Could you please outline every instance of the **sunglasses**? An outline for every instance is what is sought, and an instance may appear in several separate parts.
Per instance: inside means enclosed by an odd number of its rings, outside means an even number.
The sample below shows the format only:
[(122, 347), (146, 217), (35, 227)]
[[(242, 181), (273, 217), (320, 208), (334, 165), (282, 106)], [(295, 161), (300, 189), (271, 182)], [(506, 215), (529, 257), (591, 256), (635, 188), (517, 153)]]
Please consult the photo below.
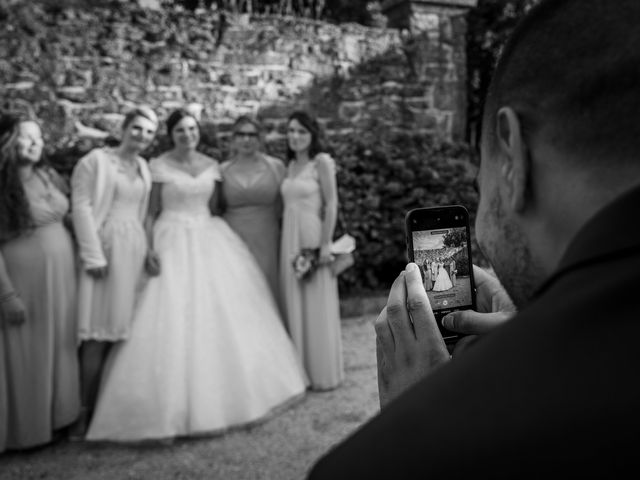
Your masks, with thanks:
[(258, 133), (256, 132), (244, 132), (240, 131), (234, 133), (234, 136), (240, 138), (240, 137), (249, 138), (254, 138), (258, 137)]

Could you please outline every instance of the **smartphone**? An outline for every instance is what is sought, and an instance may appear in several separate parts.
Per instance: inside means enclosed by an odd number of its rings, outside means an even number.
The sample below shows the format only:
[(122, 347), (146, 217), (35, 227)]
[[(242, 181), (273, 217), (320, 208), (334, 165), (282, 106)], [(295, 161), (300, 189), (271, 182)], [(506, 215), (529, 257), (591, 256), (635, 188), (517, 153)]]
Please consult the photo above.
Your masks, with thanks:
[(455, 344), (463, 335), (445, 329), (442, 325), (442, 318), (447, 314), (457, 310), (476, 309), (476, 292), (472, 266), (469, 215), (465, 207), (458, 205), (412, 209), (406, 214), (405, 221), (407, 252), (408, 260), (417, 264), (420, 269), (423, 283), (441, 333), (447, 344)]

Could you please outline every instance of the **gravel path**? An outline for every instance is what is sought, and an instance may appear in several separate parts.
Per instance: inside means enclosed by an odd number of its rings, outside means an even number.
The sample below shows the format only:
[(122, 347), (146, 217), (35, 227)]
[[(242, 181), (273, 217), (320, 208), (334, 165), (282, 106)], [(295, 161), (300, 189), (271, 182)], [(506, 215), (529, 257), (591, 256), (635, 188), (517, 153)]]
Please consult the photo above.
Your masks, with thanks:
[(375, 337), (372, 324), (374, 315), (343, 319), (343, 346), (345, 353), (346, 380), (339, 389), (328, 392), (311, 392), (287, 410), (251, 428), (229, 432), (225, 436), (177, 441), (167, 446), (128, 447), (115, 445), (94, 445), (62, 442), (27, 453), (0, 454), (0, 480), (52, 479), (77, 480), (146, 479), (168, 480), (197, 479), (245, 480), (303, 480), (312, 463), (332, 445), (352, 432), (378, 410), (375, 358)]

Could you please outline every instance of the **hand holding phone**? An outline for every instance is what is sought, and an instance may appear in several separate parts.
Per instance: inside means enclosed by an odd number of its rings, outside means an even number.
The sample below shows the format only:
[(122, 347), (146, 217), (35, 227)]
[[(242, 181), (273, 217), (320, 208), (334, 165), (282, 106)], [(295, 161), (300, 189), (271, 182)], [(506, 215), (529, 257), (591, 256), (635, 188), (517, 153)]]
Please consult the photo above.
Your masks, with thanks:
[(379, 396), (381, 409), (383, 408), (409, 388), (421, 380), (431, 372), (450, 359), (448, 348), (441, 336), (423, 286), (421, 275), (417, 265), (410, 263), (396, 279), (391, 288), (386, 306), (375, 321)]
[(463, 310), (455, 311), (444, 316), (443, 321), (444, 326), (454, 331), (472, 335), (480, 335), (488, 333), (511, 318), (517, 313), (517, 309), (497, 278), (492, 274), (473, 264), (473, 270), (476, 288), (477, 310)]
[(417, 264), (421, 271), (423, 285), (428, 297), (441, 334), (447, 344), (455, 344), (464, 335), (444, 328), (441, 321), (444, 316), (458, 310), (476, 309), (476, 294), (471, 255), (471, 242), (468, 212), (462, 205), (446, 206), (413, 209), (406, 214), (405, 223), (408, 260)]
[(443, 326), (450, 330), (467, 335), (457, 342), (453, 351), (453, 355), (459, 355), (480, 336), (490, 332), (512, 318), (518, 311), (497, 278), (492, 274), (473, 264), (473, 269), (476, 288), (477, 310), (458, 310), (445, 315), (442, 320)]

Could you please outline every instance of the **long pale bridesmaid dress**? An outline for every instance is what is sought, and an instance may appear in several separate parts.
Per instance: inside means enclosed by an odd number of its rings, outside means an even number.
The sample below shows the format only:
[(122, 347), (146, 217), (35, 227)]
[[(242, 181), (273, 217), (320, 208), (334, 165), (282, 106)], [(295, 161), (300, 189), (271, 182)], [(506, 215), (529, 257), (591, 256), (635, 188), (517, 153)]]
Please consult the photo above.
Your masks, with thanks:
[(61, 221), (69, 208), (68, 200), (55, 186), (51, 178), (54, 172), (38, 171), (38, 175), (48, 188), (46, 196), (35, 195), (25, 186), (30, 205), (35, 228), (1, 245), (0, 249), (15, 290), (23, 300), (26, 310), (26, 321), (20, 325), (6, 325), (0, 329), (0, 353), (3, 357), (0, 363), (0, 376), (5, 383), (0, 390), (0, 421), (7, 421), (6, 426), (0, 425), (0, 449), (3, 443), (7, 449), (23, 449), (51, 442), (53, 431), (69, 425), (78, 417), (80, 406), (79, 379), (76, 345), (76, 271), (72, 238)]
[(285, 308), (288, 330), (306, 369), (313, 389), (322, 390), (336, 388), (344, 378), (338, 290), (337, 280), (328, 266), (321, 266), (309, 278), (298, 280), (292, 268), (292, 259), (304, 248), (319, 248), (321, 240), (323, 200), (315, 161), (311, 161), (294, 177), (290, 168), (281, 188), (284, 204), (281, 250), (281, 285)]

